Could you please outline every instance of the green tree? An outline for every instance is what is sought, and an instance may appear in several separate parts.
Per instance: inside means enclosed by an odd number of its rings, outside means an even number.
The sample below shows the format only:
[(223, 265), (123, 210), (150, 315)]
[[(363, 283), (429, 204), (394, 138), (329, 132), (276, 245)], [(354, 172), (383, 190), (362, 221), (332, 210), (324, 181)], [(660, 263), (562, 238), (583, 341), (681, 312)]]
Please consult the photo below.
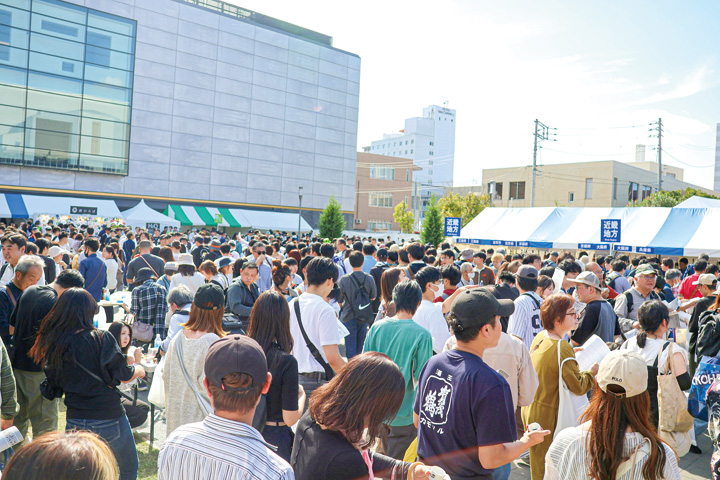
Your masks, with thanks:
[(462, 226), (464, 227), (478, 215), (483, 210), (490, 205), (490, 197), (486, 194), (478, 195), (474, 193), (469, 193), (463, 196), (450, 192), (439, 199), (438, 204), (441, 214), (445, 217), (458, 217), (462, 218)]
[(414, 215), (412, 211), (410, 211), (408, 205), (403, 201), (395, 206), (393, 217), (395, 221), (400, 225), (401, 231), (403, 233), (413, 233)]
[(327, 205), (321, 215), (319, 225), (320, 235), (325, 238), (335, 239), (341, 236), (343, 231), (346, 227), (346, 223), (341, 211), (341, 205), (332, 195)]
[(436, 194), (432, 194), (425, 213), (425, 218), (421, 230), (420, 236), (423, 243), (430, 243), (433, 245), (437, 246), (444, 241), (444, 231), (443, 218), (440, 212), (435, 195)]
[[(719, 198), (703, 191), (688, 187), (684, 190), (664, 191), (655, 192), (641, 202), (635, 204), (636, 206), (647, 207), (673, 207), (693, 196), (697, 196), (707, 198), (717, 199)], [(632, 203), (628, 203), (628, 206), (633, 206)]]

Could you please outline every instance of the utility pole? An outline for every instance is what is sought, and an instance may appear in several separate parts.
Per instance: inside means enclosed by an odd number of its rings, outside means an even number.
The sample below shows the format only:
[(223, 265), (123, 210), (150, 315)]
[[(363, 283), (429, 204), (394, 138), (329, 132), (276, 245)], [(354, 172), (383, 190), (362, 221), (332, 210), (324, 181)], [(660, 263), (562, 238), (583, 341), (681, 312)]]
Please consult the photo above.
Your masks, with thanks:
[[(660, 117), (657, 122), (649, 125), (656, 125), (656, 128), (649, 129), (652, 132), (657, 132), (658, 145), (657, 148), (658, 174), (658, 191), (662, 191), (662, 137), (663, 133), (662, 126), (662, 121)], [(652, 138), (656, 135), (651, 135)]]
[(302, 197), (303, 197), (302, 193), (303, 187), (299, 185), (298, 189), (299, 199), (299, 203), (298, 224), (298, 231), (297, 233), (298, 239), (299, 242), (301, 237), (300, 233), (301, 231), (302, 209)]
[(551, 128), (543, 124), (537, 119), (535, 119), (534, 143), (533, 158), (532, 180), (531, 195), (531, 207), (535, 207), (535, 198), (537, 167), (537, 161), (538, 141), (541, 140), (556, 141), (556, 139), (549, 139), (550, 135), (557, 135), (554, 133), (550, 133), (550, 130), (558, 130), (555, 128)]

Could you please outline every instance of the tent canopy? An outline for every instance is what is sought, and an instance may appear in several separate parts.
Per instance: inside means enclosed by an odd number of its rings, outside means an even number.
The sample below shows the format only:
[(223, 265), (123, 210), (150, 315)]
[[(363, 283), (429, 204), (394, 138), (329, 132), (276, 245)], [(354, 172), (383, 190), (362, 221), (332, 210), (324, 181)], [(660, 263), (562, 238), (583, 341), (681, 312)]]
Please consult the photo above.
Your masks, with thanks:
[[(298, 213), (292, 213), (238, 209), (218, 208), (193, 206), (170, 205), (163, 213), (177, 220), (184, 226), (222, 226), (236, 228), (248, 228), (264, 230), (274, 229), (272, 230), (296, 231), (298, 226)], [(311, 231), (312, 227), (303, 219), (301, 225), (302, 231)], [(221, 218), (220, 224), (215, 222)]]
[(498, 245), (541, 248), (576, 249), (610, 251), (611, 243), (601, 242), (601, 219), (619, 219), (621, 227), (620, 242), (611, 245), (614, 250), (619, 251), (676, 256), (687, 255), (693, 257), (705, 252), (712, 257), (720, 257), (720, 245), (717, 241), (717, 226), (720, 219), (720, 208), (662, 208), (641, 207), (631, 208), (487, 208), (461, 230), (461, 234), (455, 242), (482, 245)]
[(210, 227), (223, 226), (227, 227), (236, 226), (230, 224), (225, 216), (220, 217), (221, 213), (217, 208), (194, 206), (169, 205), (163, 213), (168, 216), (179, 221), (184, 226), (212, 226)]
[[(243, 226), (254, 229), (265, 230), (278, 230), (291, 232), (297, 231), (298, 225), (298, 213), (292, 213), (240, 209), (234, 209), (230, 211), (243, 218), (245, 222)], [(313, 229), (304, 219), (301, 219), (301, 230), (307, 232)]]
[[(20, 197), (20, 201), (24, 206), (26, 215), (13, 218), (33, 218), (41, 214), (56, 215), (83, 215), (91, 217), (118, 218), (123, 217), (114, 200), (73, 197), (60, 197), (22, 194), (16, 194), (17, 196), (13, 201)], [(6, 194), (6, 198), (12, 194)]]
[(180, 227), (180, 221), (169, 217), (151, 208), (145, 204), (144, 199), (137, 205), (121, 213), (127, 225), (134, 227), (150, 228), (148, 225), (156, 224), (161, 229), (165, 227)]
[(675, 208), (720, 208), (720, 199), (713, 199), (696, 196), (693, 196), (675, 206)]

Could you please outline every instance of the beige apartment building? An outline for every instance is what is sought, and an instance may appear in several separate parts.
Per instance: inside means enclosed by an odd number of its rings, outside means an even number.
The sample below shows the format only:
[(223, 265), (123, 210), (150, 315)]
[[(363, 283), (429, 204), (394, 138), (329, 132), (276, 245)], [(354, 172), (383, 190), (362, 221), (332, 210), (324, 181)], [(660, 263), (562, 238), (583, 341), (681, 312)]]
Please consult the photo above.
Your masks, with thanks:
[(361, 152), (357, 152), (356, 191), (354, 221), (354, 230), (364, 230), (376, 232), (399, 231), (400, 227), (393, 219), (394, 207), (403, 201), (412, 206), (413, 190), (413, 172), (422, 168), (413, 165), (413, 160), (409, 159)]
[[(624, 207), (643, 200), (656, 191), (658, 186), (657, 162), (638, 162), (622, 163), (615, 160), (538, 166), (536, 181), (535, 207)], [(520, 167), (483, 169), (483, 192), (489, 192), (491, 182), (495, 182), (494, 207), (530, 207), (532, 191), (532, 166)], [(720, 196), (720, 193), (701, 187), (683, 181), (683, 169), (671, 166), (663, 166), (662, 190), (684, 189), (690, 187)]]

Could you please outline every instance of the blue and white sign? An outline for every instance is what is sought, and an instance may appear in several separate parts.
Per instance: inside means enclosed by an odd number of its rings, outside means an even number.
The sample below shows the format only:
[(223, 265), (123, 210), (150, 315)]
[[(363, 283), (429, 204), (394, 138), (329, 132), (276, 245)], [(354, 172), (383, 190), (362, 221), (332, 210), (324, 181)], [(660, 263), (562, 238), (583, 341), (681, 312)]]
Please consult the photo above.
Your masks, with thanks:
[(609, 245), (607, 244), (600, 244), (584, 243), (580, 243), (582, 244), (578, 244), (578, 249), (583, 250), (608, 251), (609, 249)]
[(618, 219), (601, 219), (600, 241), (604, 243), (619, 243), (621, 240), (621, 221)]
[(615, 250), (619, 252), (632, 252), (632, 247), (627, 245), (615, 245)]
[(655, 252), (655, 248), (653, 247), (637, 247), (636, 250), (637, 253), (641, 253), (654, 254)]
[(460, 234), (461, 226), (461, 218), (457, 217), (445, 217), (445, 229), (444, 233), (446, 237), (457, 236)]

